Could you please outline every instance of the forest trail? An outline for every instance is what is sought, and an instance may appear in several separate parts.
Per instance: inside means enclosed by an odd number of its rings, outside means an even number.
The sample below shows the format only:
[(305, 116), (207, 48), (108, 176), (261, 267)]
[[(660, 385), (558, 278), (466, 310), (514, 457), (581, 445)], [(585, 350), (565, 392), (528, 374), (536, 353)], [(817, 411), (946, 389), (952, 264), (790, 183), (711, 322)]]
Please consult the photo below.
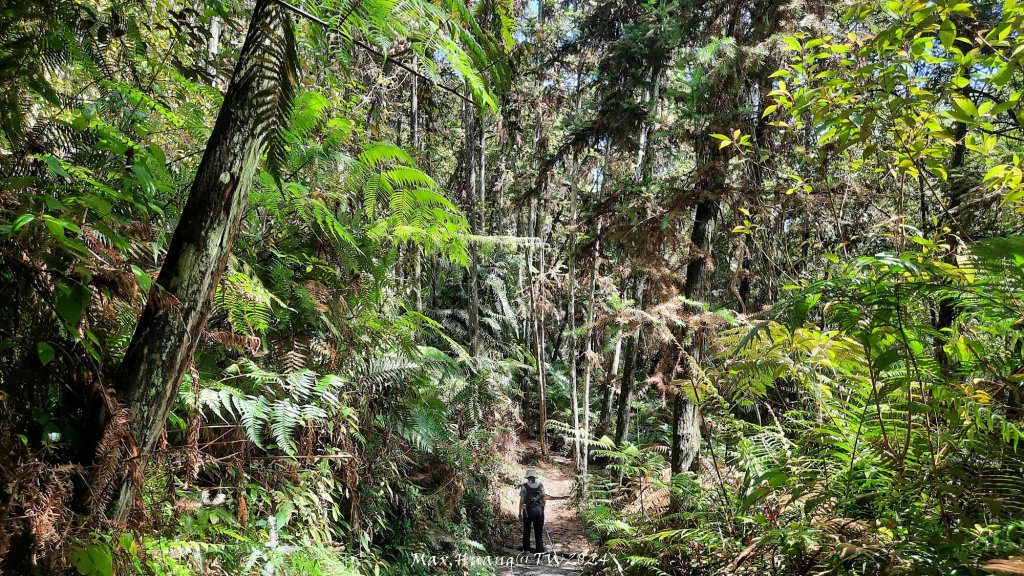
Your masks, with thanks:
[[(545, 537), (547, 553), (539, 558), (535, 555), (517, 557), (521, 562), (498, 573), (502, 576), (532, 575), (537, 576), (559, 576), (581, 573), (574, 556), (592, 552), (596, 547), (587, 539), (583, 520), (571, 500), (549, 501), (546, 507), (545, 522), (548, 533)], [(516, 453), (516, 462), (507, 461), (507, 475), (516, 482), (501, 494), (501, 508), (504, 513), (515, 518), (517, 514), (518, 498), (518, 487), (524, 480), (521, 475), (527, 467), (537, 468), (547, 495), (560, 497), (571, 495), (575, 479), (572, 459), (556, 454), (549, 454), (546, 458), (541, 455), (539, 443), (533, 441), (522, 442)], [(504, 546), (510, 550), (517, 551), (521, 548), (522, 526), (517, 520), (515, 527), (511, 532)]]

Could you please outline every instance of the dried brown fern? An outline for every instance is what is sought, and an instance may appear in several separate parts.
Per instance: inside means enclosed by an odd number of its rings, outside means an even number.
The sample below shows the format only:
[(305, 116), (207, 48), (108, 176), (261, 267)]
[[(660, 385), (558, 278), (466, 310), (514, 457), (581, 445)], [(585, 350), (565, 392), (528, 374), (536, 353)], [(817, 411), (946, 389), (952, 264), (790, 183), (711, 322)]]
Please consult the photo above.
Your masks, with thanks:
[(5, 466), (0, 467), (0, 481), (4, 487), (2, 503), (3, 516), (0, 520), (0, 556), (5, 556), (12, 537), (29, 536), (32, 556), (35, 563), (41, 566), (48, 566), (52, 563), (60, 563), (67, 550), (68, 539), (75, 534), (75, 527), (72, 522), (74, 516), (69, 504), (73, 494), (72, 475), (82, 474), (81, 466), (70, 464), (54, 466), (46, 464), (38, 453), (34, 453), (20, 443), (0, 447), (9, 455)]
[(183, 481), (187, 487), (197, 478), (201, 468), (202, 459), (202, 455), (199, 448), (199, 438), (202, 421), (200, 410), (194, 410), (188, 422), (183, 450), (184, 454), (184, 474)]
[(329, 309), (329, 304), (332, 295), (330, 289), (323, 284), (315, 280), (309, 280), (304, 283), (304, 286), (308, 292), (311, 298), (316, 305), (317, 310), (321, 312), (327, 312)]
[(206, 332), (206, 336), (211, 340), (218, 343), (227, 349), (251, 356), (258, 356), (262, 350), (262, 339), (258, 336), (242, 334), (224, 330), (217, 330), (215, 331)]
[(115, 480), (121, 477), (122, 449), (124, 440), (130, 436), (129, 424), (130, 418), (128, 410), (124, 407), (115, 411), (109, 421), (97, 446), (91, 484), (91, 491), (88, 503), (89, 519), (101, 517), (109, 502), (111, 494), (111, 487)]
[(305, 367), (308, 359), (306, 353), (302, 348), (304, 347), (300, 342), (296, 341), (293, 345), (292, 349), (282, 355), (282, 362), (285, 372), (292, 373), (297, 372)]

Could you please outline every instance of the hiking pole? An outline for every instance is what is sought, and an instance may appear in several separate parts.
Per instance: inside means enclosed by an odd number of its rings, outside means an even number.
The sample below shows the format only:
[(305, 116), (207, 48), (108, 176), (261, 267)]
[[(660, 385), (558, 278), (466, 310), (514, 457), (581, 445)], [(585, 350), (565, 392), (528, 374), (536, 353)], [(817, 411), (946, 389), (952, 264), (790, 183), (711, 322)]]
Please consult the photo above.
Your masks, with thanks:
[(554, 547), (554, 542), (550, 534), (546, 525), (547, 524), (543, 525), (543, 529), (544, 533), (548, 540), (550, 546)]

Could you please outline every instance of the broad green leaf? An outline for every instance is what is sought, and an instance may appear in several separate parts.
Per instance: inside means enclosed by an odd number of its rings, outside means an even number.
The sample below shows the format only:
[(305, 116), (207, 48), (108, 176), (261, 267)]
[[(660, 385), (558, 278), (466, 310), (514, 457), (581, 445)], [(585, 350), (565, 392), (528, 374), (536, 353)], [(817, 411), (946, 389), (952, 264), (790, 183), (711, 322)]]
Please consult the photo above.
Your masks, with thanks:
[(953, 44), (956, 38), (956, 28), (953, 22), (947, 19), (942, 22), (939, 31), (940, 40), (943, 47), (948, 50)]
[(71, 175), (68, 173), (59, 160), (51, 155), (45, 155), (45, 161), (51, 172), (55, 173), (66, 178), (71, 179)]
[(136, 278), (136, 279), (143, 291), (148, 293), (152, 283), (152, 279), (150, 275), (139, 267), (133, 264), (132, 263), (131, 269)]
[(54, 305), (59, 315), (66, 323), (70, 327), (75, 329), (81, 321), (82, 317), (90, 296), (89, 290), (77, 284), (69, 285), (59, 281), (54, 292)]
[(40, 361), (44, 366), (48, 365), (55, 358), (55, 350), (50, 344), (41, 341), (37, 343), (37, 354)]
[(954, 98), (954, 107), (968, 118), (973, 120), (978, 118), (979, 114), (978, 110), (973, 102), (967, 98), (958, 96)]

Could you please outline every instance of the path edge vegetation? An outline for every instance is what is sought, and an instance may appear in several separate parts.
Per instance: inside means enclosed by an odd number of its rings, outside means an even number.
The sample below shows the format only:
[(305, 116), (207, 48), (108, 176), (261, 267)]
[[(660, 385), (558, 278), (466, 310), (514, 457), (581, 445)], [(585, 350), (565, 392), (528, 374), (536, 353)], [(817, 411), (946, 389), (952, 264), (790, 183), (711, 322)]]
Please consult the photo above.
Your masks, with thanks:
[(948, 574), (1024, 573), (1022, 417), (1024, 243), (1021, 239), (1024, 8), (1015, 1), (851, 1), (835, 7), (774, 1), (538, 3), (452, 0), (204, 1), (200, 10), (165, 2), (29, 1), (12, 5), (0, 18), (2, 127), (0, 218), (4, 330), (0, 336), (0, 445), (13, 456), (3, 472), (0, 554), (7, 569), (29, 573), (74, 569), (80, 573), (424, 573), (411, 554), (480, 551), (505, 539), (497, 497), (516, 483), (504, 467), (522, 435), (574, 458), (578, 505), (603, 550), (636, 574)]

